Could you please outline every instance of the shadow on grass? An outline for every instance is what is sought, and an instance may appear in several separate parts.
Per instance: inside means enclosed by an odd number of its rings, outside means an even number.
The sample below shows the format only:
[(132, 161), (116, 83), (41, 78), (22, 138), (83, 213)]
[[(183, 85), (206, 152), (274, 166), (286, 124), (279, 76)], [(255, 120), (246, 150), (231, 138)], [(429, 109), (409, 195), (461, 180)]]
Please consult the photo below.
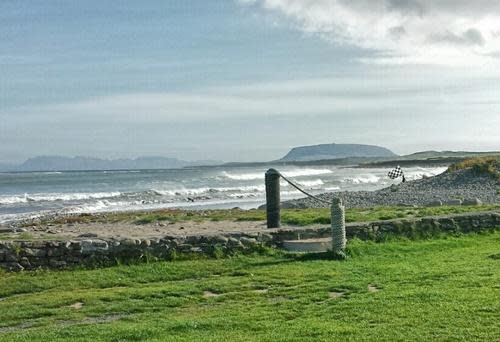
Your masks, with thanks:
[(331, 251), (328, 251), (324, 252), (317, 252), (303, 253), (297, 254), (299, 253), (289, 254), (285, 255), (285, 257), (290, 259), (294, 261), (305, 261), (322, 260), (339, 261), (343, 261), (347, 259), (347, 255), (343, 254), (338, 254), (334, 253)]
[(330, 261), (344, 261), (348, 258), (346, 255), (342, 255), (334, 254), (331, 250), (326, 252), (320, 252), (298, 253), (288, 253), (286, 252), (280, 253), (280, 258), (272, 260), (259, 261), (255, 262), (249, 262), (245, 265), (255, 267), (261, 267), (277, 265), (296, 262), (311, 261), (319, 260)]

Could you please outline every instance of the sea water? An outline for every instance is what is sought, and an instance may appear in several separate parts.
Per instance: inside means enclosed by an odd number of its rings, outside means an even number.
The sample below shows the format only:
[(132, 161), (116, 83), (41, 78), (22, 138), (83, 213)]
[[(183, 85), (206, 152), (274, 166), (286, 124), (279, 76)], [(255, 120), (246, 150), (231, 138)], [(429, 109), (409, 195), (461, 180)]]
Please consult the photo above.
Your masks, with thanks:
[[(52, 172), (20, 172), (0, 173), (0, 222), (53, 213), (87, 213), (168, 208), (203, 209), (229, 208), (238, 207), (245, 209), (255, 208), (265, 202), (264, 174), (267, 167), (197, 167), (182, 169), (160, 170), (86, 171)], [(314, 194), (342, 191), (376, 190), (401, 181), (387, 178), (388, 168), (351, 168), (331, 166), (280, 166), (276, 168), (304, 189)], [(446, 167), (412, 167), (404, 169), (407, 180), (431, 176), (444, 172)], [(292, 199), (304, 196), (286, 183), (281, 182), (281, 199)]]

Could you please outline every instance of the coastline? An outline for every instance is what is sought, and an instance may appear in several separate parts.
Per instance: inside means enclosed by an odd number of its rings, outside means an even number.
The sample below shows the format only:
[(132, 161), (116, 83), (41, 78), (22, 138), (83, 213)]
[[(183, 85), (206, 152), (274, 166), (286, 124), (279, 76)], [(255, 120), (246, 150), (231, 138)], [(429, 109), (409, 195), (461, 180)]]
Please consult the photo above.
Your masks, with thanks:
[[(428, 206), (451, 205), (462, 205), (494, 204), (500, 202), (500, 186), (494, 178), (487, 174), (477, 174), (473, 169), (465, 169), (452, 172), (447, 171), (439, 175), (406, 182), (373, 191), (348, 191), (332, 193), (324, 193), (316, 196), (329, 202), (334, 196), (342, 199), (347, 208), (368, 208), (376, 206)], [(288, 208), (325, 208), (325, 204), (309, 198), (303, 198), (284, 202), (283, 207)]]

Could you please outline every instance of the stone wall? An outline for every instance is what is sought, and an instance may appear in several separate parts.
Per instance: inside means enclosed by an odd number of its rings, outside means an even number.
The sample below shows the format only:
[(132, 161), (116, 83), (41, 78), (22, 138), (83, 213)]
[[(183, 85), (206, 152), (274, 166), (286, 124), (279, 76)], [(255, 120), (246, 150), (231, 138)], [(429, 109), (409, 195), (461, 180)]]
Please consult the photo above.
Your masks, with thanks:
[[(317, 228), (291, 228), (273, 229), (252, 233), (231, 233), (223, 235), (180, 236), (168, 236), (152, 239), (101, 239), (97, 238), (66, 241), (0, 241), (0, 268), (12, 271), (19, 271), (25, 269), (50, 268), (63, 268), (79, 266), (89, 266), (110, 265), (120, 262), (153, 258), (170, 260), (181, 254), (202, 254), (210, 256), (221, 255), (228, 253), (252, 251), (262, 247), (280, 248), (285, 240), (331, 237), (331, 227), (319, 227)], [(480, 213), (410, 219), (392, 220), (362, 223), (351, 223), (346, 225), (347, 237), (379, 241), (391, 236), (402, 236), (412, 238), (430, 237), (442, 234), (456, 234), (497, 230), (500, 226), (500, 213), (494, 212)]]

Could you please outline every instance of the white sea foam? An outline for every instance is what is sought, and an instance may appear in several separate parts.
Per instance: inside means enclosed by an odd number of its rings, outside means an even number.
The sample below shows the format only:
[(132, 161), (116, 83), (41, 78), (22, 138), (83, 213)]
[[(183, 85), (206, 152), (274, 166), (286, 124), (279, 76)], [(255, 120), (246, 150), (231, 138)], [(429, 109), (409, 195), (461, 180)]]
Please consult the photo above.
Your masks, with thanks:
[(405, 171), (405, 177), (409, 180), (413, 180), (420, 179), (424, 177), (430, 177), (438, 175), (446, 171), (448, 167), (440, 167), (428, 169), (427, 169), (419, 167), (415, 170)]
[(333, 172), (332, 170), (328, 169), (297, 169), (295, 170), (291, 170), (285, 171), (284, 170), (283, 175), (287, 177), (293, 177), (312, 176), (323, 175), (328, 174), (332, 174)]
[(232, 174), (225, 171), (223, 171), (222, 174), (223, 177), (228, 178), (234, 180), (257, 180), (264, 179), (264, 172), (254, 173), (236, 174)]
[(344, 182), (355, 184), (366, 184), (377, 183), (379, 182), (381, 178), (376, 175), (372, 174), (366, 174), (355, 177), (352, 177), (344, 178), (343, 181)]
[(102, 171), (102, 173), (107, 174), (113, 174), (130, 173), (141, 173), (141, 171), (139, 170), (104, 170), (106, 171)]
[[(281, 172), (284, 176), (293, 178), (294, 177), (300, 177), (321, 175), (334, 173), (333, 171), (328, 169), (294, 169), (292, 170), (288, 170)], [(221, 172), (224, 177), (234, 180), (259, 180), (264, 179), (264, 172), (254, 173), (246, 173), (238, 174), (230, 173), (226, 171)]]
[(12, 204), (33, 202), (52, 201), (65, 201), (84, 200), (93, 199), (110, 198), (119, 196), (122, 194), (119, 192), (98, 192), (94, 193), (60, 193), (38, 194), (28, 194), (12, 196), (0, 196), (0, 205), (4, 204)]
[(212, 194), (212, 195), (220, 193), (237, 192), (237, 193), (246, 192), (256, 193), (257, 192), (265, 192), (265, 185), (260, 185), (245, 186), (225, 187), (213, 187), (187, 188), (165, 189), (157, 189), (151, 190), (157, 193), (164, 196), (195, 196)]
[(297, 184), (309, 188), (318, 187), (325, 184), (324, 183), (321, 179), (315, 179), (317, 180), (306, 181), (304, 180), (296, 181)]

